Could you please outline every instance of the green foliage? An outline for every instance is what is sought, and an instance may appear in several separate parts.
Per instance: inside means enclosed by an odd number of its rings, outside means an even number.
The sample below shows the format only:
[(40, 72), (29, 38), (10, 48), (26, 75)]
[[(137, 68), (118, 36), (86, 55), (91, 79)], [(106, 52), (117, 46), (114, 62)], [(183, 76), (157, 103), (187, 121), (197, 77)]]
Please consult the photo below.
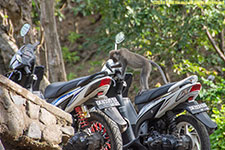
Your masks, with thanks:
[(221, 109), (214, 108), (213, 110), (213, 114), (212, 116), (213, 120), (217, 123), (218, 127), (218, 128), (210, 137), (211, 145), (211, 149), (216, 150), (224, 150), (225, 148), (225, 105), (223, 105), (222, 104)]
[(70, 43), (74, 43), (75, 41), (81, 37), (81, 34), (77, 34), (76, 32), (70, 32), (68, 37), (68, 41), (69, 39)]
[(65, 61), (68, 63), (74, 63), (80, 60), (80, 58), (81, 57), (77, 56), (77, 52), (76, 51), (72, 52), (68, 50), (70, 49), (67, 47), (62, 47), (62, 52), (64, 60)]
[(40, 22), (39, 9), (39, 7), (35, 0), (32, 0), (32, 11), (31, 12), (32, 22), (37, 25), (41, 23), (38, 22)]
[(207, 80), (206, 79), (202, 77), (202, 81), (203, 85), (205, 85), (203, 89), (201, 91), (199, 97), (199, 99), (207, 103), (211, 109), (217, 108), (219, 109), (223, 103), (224, 105), (225, 103), (225, 80), (223, 79), (222, 78), (219, 82), (215, 83), (211, 81)]
[(221, 66), (225, 66), (222, 60), (215, 52), (205, 33), (204, 26), (207, 26), (210, 31), (214, 36), (215, 39), (225, 26), (223, 18), (225, 18), (225, 5), (203, 5), (205, 6), (197, 5), (154, 5), (149, 1), (145, 0), (141, 1), (129, 0), (120, 1), (110, 0), (112, 1), (96, 0), (74, 0), (81, 8), (73, 8), (85, 15), (95, 14), (97, 13), (102, 15), (101, 26), (97, 29), (95, 38), (87, 38), (87, 44), (98, 43), (100, 51), (113, 49), (114, 45), (113, 45), (115, 34), (123, 30), (126, 35), (126, 39), (122, 46), (129, 48), (136, 48), (140, 49), (139, 53), (143, 53), (147, 51), (151, 52), (153, 56), (158, 56), (159, 61), (165, 61), (165, 64), (170, 63), (176, 64), (183, 63), (182, 59), (187, 59), (191, 62), (197, 63), (201, 65), (209, 64)]
[(193, 63), (188, 60), (184, 60), (184, 58), (179, 64), (175, 64), (174, 67), (174, 73), (175, 71), (178, 75), (183, 74), (191, 73), (196, 74), (202, 77), (206, 77), (210, 75), (215, 75), (213, 76), (217, 75), (217, 72), (215, 71), (210, 71), (203, 67), (202, 67), (197, 63)]
[(89, 73), (93, 73), (95, 71), (96, 67), (102, 66), (101, 63), (102, 65), (102, 61), (91, 61), (89, 62), (90, 66), (90, 67), (88, 71)]
[(67, 80), (71, 80), (77, 78), (77, 75), (73, 73), (69, 73), (68, 75), (67, 73)]

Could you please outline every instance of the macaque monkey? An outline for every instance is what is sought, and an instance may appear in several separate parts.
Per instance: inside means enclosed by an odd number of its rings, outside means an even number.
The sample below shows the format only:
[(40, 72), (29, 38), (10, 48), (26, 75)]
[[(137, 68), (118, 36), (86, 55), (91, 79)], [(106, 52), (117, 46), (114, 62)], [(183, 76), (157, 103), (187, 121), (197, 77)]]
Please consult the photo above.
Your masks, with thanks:
[(134, 69), (141, 69), (140, 80), (141, 89), (140, 93), (141, 93), (149, 89), (148, 83), (148, 79), (150, 75), (151, 69), (152, 71), (152, 66), (148, 59), (138, 54), (131, 52), (128, 49), (124, 48), (120, 48), (122, 49), (115, 50), (111, 50), (109, 54), (110, 54), (110, 59), (112, 59), (114, 63), (119, 62), (120, 64), (113, 66), (114, 68), (117, 67), (122, 67), (122, 75), (124, 76), (127, 66), (128, 66)]

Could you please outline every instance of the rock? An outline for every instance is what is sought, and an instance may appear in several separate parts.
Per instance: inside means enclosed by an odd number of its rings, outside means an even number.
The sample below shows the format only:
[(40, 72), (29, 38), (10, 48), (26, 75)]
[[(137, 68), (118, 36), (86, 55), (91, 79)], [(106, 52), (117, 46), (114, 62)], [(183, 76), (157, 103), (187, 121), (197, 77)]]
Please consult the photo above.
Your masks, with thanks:
[(71, 137), (66, 134), (62, 134), (62, 143), (66, 144)]
[(28, 102), (28, 114), (31, 119), (38, 119), (39, 116), (40, 106), (36, 105), (29, 101)]
[(66, 134), (70, 136), (73, 136), (74, 134), (74, 128), (70, 126), (64, 126), (66, 127), (61, 127), (61, 129), (62, 133)]
[(58, 144), (62, 142), (62, 131), (60, 130), (60, 126), (56, 125), (50, 125), (52, 126), (48, 126), (44, 129), (43, 134), (43, 138), (46, 142), (54, 144)]
[(3, 143), (6, 150), (22, 149), (21, 150), (29, 149), (40, 150), (38, 149), (53, 150), (58, 150), (63, 149), (58, 144), (66, 143), (73, 133), (72, 122), (72, 117), (71, 115), (41, 99), (24, 88), (10, 80), (1, 75), (0, 76), (0, 150), (2, 150), (1, 139)]
[(25, 101), (27, 101), (22, 97), (19, 95), (14, 94), (16, 93), (10, 92), (10, 95), (13, 101), (16, 105), (25, 105)]
[(40, 121), (46, 125), (55, 125), (56, 124), (56, 120), (55, 116), (50, 113), (45, 109), (41, 108)]
[(29, 127), (27, 135), (28, 136), (31, 138), (36, 139), (41, 139), (41, 132), (40, 128), (37, 123), (33, 122), (32, 122)]
[(22, 135), (23, 133), (23, 131), (25, 127), (25, 118), (23, 116), (23, 112), (22, 114), (21, 110), (16, 107), (10, 106), (8, 109), (8, 115), (7, 113), (8, 119), (8, 127), (11, 134), (12, 135), (16, 137), (18, 137)]

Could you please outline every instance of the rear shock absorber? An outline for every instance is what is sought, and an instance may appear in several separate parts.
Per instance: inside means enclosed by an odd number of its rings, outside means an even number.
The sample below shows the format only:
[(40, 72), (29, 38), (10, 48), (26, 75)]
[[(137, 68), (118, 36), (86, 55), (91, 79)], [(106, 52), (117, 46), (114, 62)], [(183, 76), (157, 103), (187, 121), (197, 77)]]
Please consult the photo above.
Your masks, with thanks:
[(78, 116), (78, 120), (80, 124), (81, 129), (84, 129), (88, 127), (89, 125), (89, 121), (88, 123), (86, 116), (85, 118), (85, 114), (82, 110), (81, 106), (77, 106), (79, 107), (75, 107), (75, 112), (76, 112)]
[(175, 119), (175, 115), (172, 111), (168, 111), (166, 114), (167, 116), (167, 120), (168, 126), (170, 133), (176, 133), (177, 131), (177, 129)]

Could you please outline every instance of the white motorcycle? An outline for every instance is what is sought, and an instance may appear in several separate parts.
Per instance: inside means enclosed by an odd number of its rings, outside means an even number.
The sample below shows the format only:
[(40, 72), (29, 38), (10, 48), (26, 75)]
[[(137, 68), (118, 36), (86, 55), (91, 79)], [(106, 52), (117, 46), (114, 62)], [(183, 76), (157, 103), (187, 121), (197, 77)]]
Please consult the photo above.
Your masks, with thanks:
[[(209, 134), (213, 132), (217, 127), (216, 123), (212, 121), (206, 112), (209, 109), (205, 103), (200, 104), (195, 100), (201, 89), (201, 85), (198, 81), (198, 77), (194, 75), (186, 78), (180, 81), (166, 84), (158, 88), (151, 89), (136, 96), (134, 101), (138, 111), (138, 115), (128, 96), (128, 91), (132, 81), (132, 74), (126, 73), (124, 78), (121, 74), (121, 68), (114, 68), (115, 65), (112, 60), (108, 60), (102, 70), (107, 71), (114, 81), (106, 95), (109, 97), (114, 97), (118, 100), (120, 104), (117, 108), (120, 113), (124, 118), (127, 121), (128, 127), (122, 134), (123, 142), (123, 149), (158, 150), (210, 150), (210, 145)], [(119, 39), (116, 43), (115, 49), (117, 49), (117, 44), (121, 43), (124, 39), (124, 35), (120, 35)]]

